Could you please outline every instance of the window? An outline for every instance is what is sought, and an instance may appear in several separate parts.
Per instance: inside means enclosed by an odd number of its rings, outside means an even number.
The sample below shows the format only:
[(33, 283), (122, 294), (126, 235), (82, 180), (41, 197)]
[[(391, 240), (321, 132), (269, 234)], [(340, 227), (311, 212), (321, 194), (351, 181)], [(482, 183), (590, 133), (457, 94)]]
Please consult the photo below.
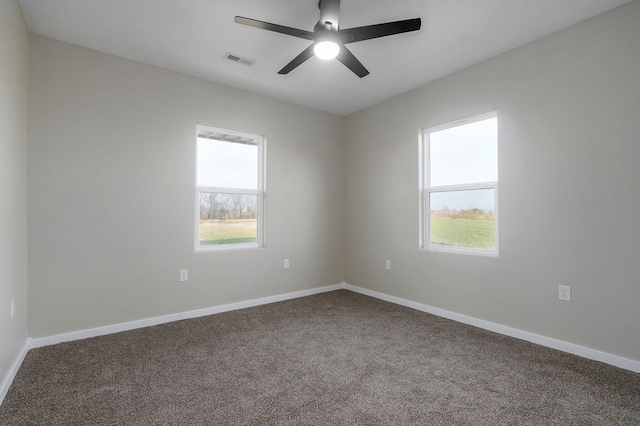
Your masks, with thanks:
[(263, 172), (264, 144), (262, 136), (206, 126), (198, 124), (197, 129), (196, 215), (196, 250), (213, 250), (239, 248), (260, 247), (264, 246), (264, 203)]
[(497, 114), (492, 112), (437, 126), (424, 129), (421, 148), (421, 199), (421, 247), (425, 249), (494, 256), (498, 256), (498, 160), (497, 137)]

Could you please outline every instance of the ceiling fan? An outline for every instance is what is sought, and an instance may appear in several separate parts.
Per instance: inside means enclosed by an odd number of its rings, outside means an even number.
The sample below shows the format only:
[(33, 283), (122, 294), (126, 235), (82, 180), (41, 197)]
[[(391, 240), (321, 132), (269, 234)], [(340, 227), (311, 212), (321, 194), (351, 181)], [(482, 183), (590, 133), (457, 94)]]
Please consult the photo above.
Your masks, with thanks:
[(321, 59), (331, 59), (336, 58), (353, 72), (361, 78), (370, 73), (355, 56), (347, 49), (346, 44), (419, 30), (421, 26), (421, 19), (417, 18), (371, 25), (346, 29), (339, 29), (340, 0), (319, 0), (320, 18), (312, 32), (239, 16), (235, 16), (235, 22), (241, 24), (313, 41), (313, 43), (277, 73), (282, 74), (287, 74), (313, 56), (314, 54)]

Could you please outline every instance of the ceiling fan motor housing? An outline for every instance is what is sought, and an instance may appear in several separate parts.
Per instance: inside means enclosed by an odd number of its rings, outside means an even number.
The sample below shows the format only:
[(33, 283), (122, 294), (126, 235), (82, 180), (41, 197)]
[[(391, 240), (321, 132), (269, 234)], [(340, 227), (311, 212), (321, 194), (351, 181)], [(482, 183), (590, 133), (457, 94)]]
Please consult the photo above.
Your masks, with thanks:
[(317, 31), (318, 27), (324, 25), (322, 24), (330, 23), (333, 28), (337, 31), (339, 27), (340, 0), (320, 0), (318, 4), (320, 11), (320, 17), (315, 29)]

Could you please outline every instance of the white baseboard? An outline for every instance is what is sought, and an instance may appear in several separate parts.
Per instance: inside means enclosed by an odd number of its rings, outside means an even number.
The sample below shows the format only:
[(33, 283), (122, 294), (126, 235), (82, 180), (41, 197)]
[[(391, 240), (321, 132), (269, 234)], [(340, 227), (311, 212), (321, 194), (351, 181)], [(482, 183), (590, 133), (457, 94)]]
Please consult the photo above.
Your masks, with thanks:
[(52, 345), (64, 342), (94, 337), (182, 320), (200, 317), (293, 299), (341, 289), (344, 289), (445, 318), (537, 344), (608, 364), (635, 372), (640, 373), (640, 362), (628, 359), (589, 348), (547, 337), (438, 308), (355, 286), (345, 283), (272, 296), (224, 305), (151, 318), (62, 334), (39, 338), (28, 338), (23, 349), (17, 357), (2, 383), (0, 390), (0, 403), (2, 402), (29, 349)]
[(25, 343), (22, 349), (13, 362), (10, 369), (7, 373), (1, 384), (0, 389), (0, 406), (4, 399), (7, 394), (10, 387), (28, 351), (31, 347), (31, 339), (26, 339)]
[(344, 283), (342, 288), (389, 302), (421, 311), (494, 332), (565, 352), (589, 359), (598, 361), (635, 372), (640, 374), (640, 362), (559, 340), (514, 328), (464, 315), (397, 297), (351, 285)]
[(344, 284), (336, 284), (312, 289), (288, 293), (256, 299), (224, 305), (156, 317), (84, 330), (45, 337), (31, 339), (31, 348), (35, 348), (52, 345), (60, 343), (105, 335), (141, 328), (177, 321), (205, 316), (257, 306), (303, 297), (336, 290), (344, 288)]

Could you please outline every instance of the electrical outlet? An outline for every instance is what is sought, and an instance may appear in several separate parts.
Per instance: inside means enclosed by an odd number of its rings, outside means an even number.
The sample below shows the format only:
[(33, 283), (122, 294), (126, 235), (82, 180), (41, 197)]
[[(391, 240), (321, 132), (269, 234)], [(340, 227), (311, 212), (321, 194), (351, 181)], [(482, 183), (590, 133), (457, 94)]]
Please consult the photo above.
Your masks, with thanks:
[(13, 320), (15, 316), (15, 299), (12, 299), (10, 305), (10, 316), (11, 320)]
[(387, 270), (391, 270), (391, 260), (386, 260), (386, 266), (385, 266)]
[(559, 285), (558, 290), (559, 288), (559, 300), (566, 301), (571, 301), (571, 286)]
[(179, 281), (182, 282), (187, 282), (188, 280), (188, 270), (184, 269), (186, 270), (180, 270), (179, 275)]
[(290, 263), (289, 259), (284, 259), (284, 269), (289, 269), (290, 267)]

